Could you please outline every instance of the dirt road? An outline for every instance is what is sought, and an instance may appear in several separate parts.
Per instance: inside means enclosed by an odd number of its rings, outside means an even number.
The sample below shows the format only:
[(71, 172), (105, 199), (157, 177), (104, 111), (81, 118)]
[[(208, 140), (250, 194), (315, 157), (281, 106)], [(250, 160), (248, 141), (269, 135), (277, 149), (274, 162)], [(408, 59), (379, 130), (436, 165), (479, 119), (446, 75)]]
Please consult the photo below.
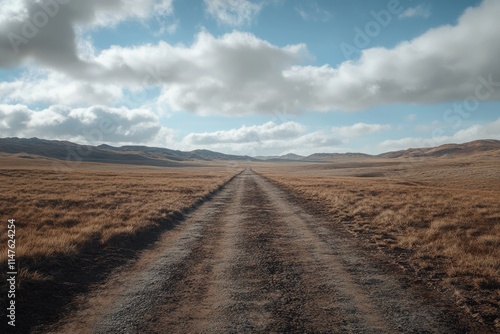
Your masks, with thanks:
[(304, 333), (459, 333), (466, 332), (448, 310), (444, 302), (433, 300), (432, 294), (410, 283), (389, 264), (385, 265), (347, 234), (330, 222), (307, 213), (282, 190), (250, 169), (238, 176), (210, 201), (204, 204), (174, 229), (166, 233), (154, 248), (144, 252), (138, 260), (115, 274), (108, 281), (82, 300), (80, 309), (68, 316), (55, 331), (65, 333), (253, 333), (257, 332)]

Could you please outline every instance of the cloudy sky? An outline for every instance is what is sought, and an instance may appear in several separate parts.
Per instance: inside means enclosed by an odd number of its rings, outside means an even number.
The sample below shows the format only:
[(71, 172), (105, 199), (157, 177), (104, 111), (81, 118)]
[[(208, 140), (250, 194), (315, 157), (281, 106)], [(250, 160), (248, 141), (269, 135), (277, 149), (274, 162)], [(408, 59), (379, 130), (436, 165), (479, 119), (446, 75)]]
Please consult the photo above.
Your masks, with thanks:
[(326, 152), (355, 152), (376, 153), (412, 147), (421, 147), (486, 138), (500, 139), (500, 0), (422, 1), (412, 0), (124, 0), (0, 0), (0, 137), (32, 137), (67, 140), (95, 145), (106, 143), (111, 145), (136, 144), (187, 150), (202, 148), (228, 153), (255, 155)]

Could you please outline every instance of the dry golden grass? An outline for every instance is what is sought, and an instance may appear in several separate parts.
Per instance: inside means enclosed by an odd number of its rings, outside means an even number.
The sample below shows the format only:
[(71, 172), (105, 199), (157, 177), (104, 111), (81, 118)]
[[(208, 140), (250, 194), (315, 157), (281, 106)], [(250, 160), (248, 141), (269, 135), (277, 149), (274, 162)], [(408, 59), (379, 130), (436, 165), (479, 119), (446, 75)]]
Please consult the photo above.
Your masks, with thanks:
[[(0, 211), (5, 219), (16, 219), (16, 256), (19, 263), (26, 262), (35, 263), (57, 255), (71, 257), (78, 255), (82, 247), (92, 239), (103, 246), (113, 236), (133, 235), (142, 229), (149, 228), (160, 220), (189, 207), (219, 186), (237, 172), (237, 167), (229, 168), (225, 166), (178, 168), (164, 168), (95, 164), (80, 164), (70, 172), (59, 172), (52, 170), (50, 161), (7, 158), (2, 158), (0, 170), (0, 190), (2, 197), (0, 204)], [(36, 272), (28, 273), (24, 271), (22, 277), (36, 279)], [(6, 245), (6, 233), (1, 233), (0, 244)], [(6, 263), (6, 252), (1, 252), (0, 263)]]
[(417, 273), (452, 286), (460, 302), (474, 313), (479, 313), (485, 321), (499, 325), (500, 279), (500, 172), (498, 159), (478, 161), (462, 160), (414, 160), (410, 164), (402, 160), (342, 161), (338, 163), (307, 165), (303, 164), (272, 166), (255, 166), (255, 170), (277, 182), (302, 197), (319, 203), (327, 208), (332, 221), (341, 223), (354, 233), (372, 238), (380, 247), (392, 253), (408, 250), (410, 255), (408, 260)]

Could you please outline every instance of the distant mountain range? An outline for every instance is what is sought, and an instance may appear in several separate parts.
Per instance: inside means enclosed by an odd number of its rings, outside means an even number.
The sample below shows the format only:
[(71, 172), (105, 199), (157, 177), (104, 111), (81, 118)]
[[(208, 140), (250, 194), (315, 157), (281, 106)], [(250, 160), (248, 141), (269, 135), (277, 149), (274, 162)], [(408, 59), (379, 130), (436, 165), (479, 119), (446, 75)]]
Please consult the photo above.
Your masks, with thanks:
[(265, 156), (255, 157), (236, 155), (231, 155), (205, 150), (196, 150), (187, 152), (162, 148), (143, 146), (129, 146), (115, 147), (108, 145), (91, 146), (81, 145), (66, 141), (45, 140), (36, 138), (25, 139), (21, 138), (0, 138), (0, 152), (12, 154), (25, 158), (32, 158), (41, 157), (61, 160), (95, 162), (158, 166), (186, 166), (189, 162), (212, 161), (256, 161), (279, 162), (330, 162), (342, 158), (399, 158), (422, 157), (454, 157), (479, 154), (500, 157), (500, 140), (479, 140), (462, 144), (448, 144), (430, 148), (410, 149), (385, 153), (378, 155), (371, 155), (360, 153), (317, 153), (307, 156), (298, 155), (291, 153), (279, 156)]

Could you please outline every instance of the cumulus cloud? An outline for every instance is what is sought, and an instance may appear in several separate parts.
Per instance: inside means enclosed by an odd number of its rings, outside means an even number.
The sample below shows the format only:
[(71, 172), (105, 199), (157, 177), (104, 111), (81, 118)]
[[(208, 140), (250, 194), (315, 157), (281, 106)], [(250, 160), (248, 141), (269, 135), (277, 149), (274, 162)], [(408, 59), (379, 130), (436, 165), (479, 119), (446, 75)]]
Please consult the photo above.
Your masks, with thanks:
[(500, 22), (497, 18), (500, 8), (500, 1), (486, 0), (478, 7), (468, 9), (459, 20), (457, 26), (444, 26), (434, 29), (411, 41), (402, 43), (393, 49), (373, 48), (364, 50), (360, 59), (356, 61), (346, 61), (336, 68), (328, 66), (319, 67), (305, 66), (296, 66), (285, 72), (290, 81), (305, 88), (304, 94), (313, 98), (304, 102), (314, 109), (321, 110), (337, 109), (358, 110), (384, 104), (401, 103), (433, 103), (466, 98), (474, 95), (483, 80), (487, 79), (496, 88), (488, 98), (496, 100), (500, 99), (500, 69), (497, 65), (497, 61), (500, 57), (500, 45), (497, 41), (497, 32), (500, 28)]
[(71, 78), (61, 73), (53, 71), (35, 71), (26, 72), (21, 78), (10, 81), (0, 81), (0, 98), (3, 102), (14, 103), (33, 104), (38, 103), (53, 104), (76, 105), (109, 104), (116, 104), (117, 101), (124, 98), (122, 86), (115, 84), (109, 84), (97, 83)]
[(220, 143), (244, 143), (265, 141), (270, 140), (295, 138), (305, 132), (305, 127), (298, 123), (294, 122), (288, 122), (280, 124), (276, 124), (273, 122), (269, 122), (262, 125), (242, 126), (242, 128), (223, 131), (218, 131), (210, 133), (195, 133), (188, 135), (185, 139), (187, 142), (195, 145), (202, 144), (202, 145)]
[[(86, 69), (69, 73), (53, 70), (44, 72), (40, 75), (20, 78), (11, 82), (0, 83), (4, 88), (1, 94), (4, 99), (21, 103), (45, 102), (73, 104), (88, 100), (90, 104), (108, 104), (124, 96), (127, 89), (144, 90), (154, 87), (161, 88), (161, 93), (158, 97), (158, 104), (168, 106), (175, 111), (190, 111), (202, 114), (226, 114), (269, 113), (282, 108), (285, 103), (289, 112), (296, 112), (301, 108), (300, 101), (289, 97), (298, 92), (300, 88), (289, 85), (281, 73), (293, 64), (300, 62), (309, 57), (306, 46), (302, 44), (279, 47), (271, 44), (249, 33), (235, 32), (216, 37), (206, 32), (200, 32), (191, 46), (173, 45), (162, 41), (156, 44), (149, 44), (132, 47), (114, 46), (97, 54), (88, 43), (80, 43), (80, 48), (84, 50), (89, 60)], [(44, 86), (51, 94), (43, 93)], [(26, 91), (34, 92), (27, 95)]]
[(82, 144), (98, 145), (102, 143), (117, 145), (139, 144), (190, 150), (203, 148), (233, 154), (268, 155), (285, 154), (291, 152), (307, 155), (316, 152), (336, 152), (342, 150), (342, 141), (338, 140), (335, 133), (327, 131), (318, 131), (310, 132), (304, 125), (292, 121), (281, 123), (268, 122), (260, 125), (246, 126), (230, 130), (190, 134), (176, 140), (175, 131), (161, 125), (158, 115), (147, 108), (114, 108), (103, 106), (95, 106), (83, 108), (72, 108), (56, 105), (40, 110), (34, 110), (23, 104), (13, 104), (11, 105), (0, 105), (0, 133), (6, 137), (34, 137), (66, 140)]
[(220, 24), (232, 26), (239, 26), (252, 23), (261, 10), (263, 5), (262, 3), (253, 2), (248, 0), (204, 0), (206, 8), (206, 12)]
[(392, 150), (400, 150), (410, 148), (432, 147), (450, 143), (456, 143), (458, 144), (481, 139), (495, 139), (500, 140), (500, 118), (495, 121), (484, 124), (477, 124), (458, 131), (452, 135), (434, 136), (432, 138), (416, 137), (408, 137), (396, 140), (387, 140), (380, 143), (379, 147), (383, 150), (387, 151)]
[(349, 126), (335, 127), (332, 128), (332, 132), (338, 135), (343, 137), (352, 138), (359, 137), (364, 135), (376, 133), (386, 131), (391, 129), (391, 126), (387, 124), (386, 125), (380, 124), (375, 124), (358, 123)]
[(408, 8), (404, 11), (398, 16), (400, 19), (418, 17), (428, 18), (431, 14), (430, 7), (425, 5), (421, 4), (419, 6), (413, 7)]
[(411, 41), (402, 43), (394, 48), (373, 48), (364, 50), (359, 61), (345, 61), (337, 67), (329, 66), (305, 66), (300, 63), (308, 59), (306, 45), (278, 47), (247, 33), (235, 32), (218, 37), (202, 32), (191, 47), (175, 46), (163, 43), (132, 48), (114, 48), (104, 51), (96, 58), (96, 62), (107, 70), (107, 77), (116, 80), (136, 80), (144, 64), (160, 64), (165, 75), (160, 100), (176, 110), (194, 111), (203, 114), (217, 114), (270, 113), (284, 103), (288, 104), (288, 110), (292, 113), (304, 110), (324, 111), (339, 110), (358, 110), (386, 104), (405, 103), (433, 103), (466, 98), (473, 95), (482, 84), (489, 81), (489, 100), (500, 100), (500, 68), (497, 61), (500, 57), (500, 45), (497, 41), (500, 24), (496, 14), (500, 11), (500, 2), (493, 0), (485, 0), (480, 6), (468, 9), (454, 26), (444, 26), (434, 29)]
[[(205, 115), (214, 114), (228, 115), (258, 113), (272, 113), (285, 108), (291, 114), (303, 111), (359, 110), (386, 104), (434, 103), (467, 98), (479, 92), (490, 100), (500, 100), (500, 45), (498, 41), (500, 1), (486, 0), (478, 7), (468, 8), (455, 25), (435, 28), (416, 38), (392, 48), (373, 48), (364, 50), (359, 60), (344, 62), (337, 66), (308, 66), (303, 64), (311, 58), (304, 44), (276, 46), (251, 34), (237, 31), (217, 37), (203, 31), (197, 35), (192, 45), (174, 45), (164, 42), (128, 47), (113, 46), (97, 53), (84, 43), (76, 43), (74, 26), (80, 24), (94, 25), (111, 24), (105, 13), (117, 13), (118, 21), (133, 15), (144, 15), (161, 2), (152, 0), (141, 2), (118, 0), (106, 2), (93, 1), (73, 1), (60, 7), (60, 12), (24, 48), (19, 55), (13, 53), (10, 43), (3, 34), (0, 38), (1, 67), (17, 65), (25, 58), (32, 58), (50, 67), (61, 75), (75, 80), (73, 92), (67, 95), (69, 101), (73, 101), (70, 96), (97, 96), (91, 103), (97, 103), (100, 92), (103, 103), (110, 103), (106, 96), (117, 99), (128, 89), (143, 90), (152, 87), (158, 88), (157, 103), (175, 111), (190, 111)], [(2, 97), (22, 102), (22, 90), (29, 91), (29, 86), (18, 82), (8, 83)], [(232, 6), (236, 8), (252, 6), (249, 1), (208, 1), (206, 6)], [(25, 21), (13, 17), (0, 22), (2, 31), (19, 28)], [(23, 2), (28, 18), (40, 7), (39, 2)], [(34, 98), (25, 93), (26, 104)], [(242, 13), (253, 13), (257, 10), (242, 10)], [(162, 2), (169, 8), (172, 2)]]
[[(96, 58), (96, 62), (106, 69), (103, 80), (108, 80), (133, 83), (142, 81), (145, 85), (154, 84), (161, 85), (162, 91), (158, 103), (169, 105), (174, 111), (191, 111), (206, 115), (211, 114), (227, 114), (270, 113), (286, 103), (290, 106), (290, 111), (300, 108), (300, 102), (291, 97), (301, 88), (288, 84), (282, 74), (286, 68), (308, 57), (307, 48), (302, 44), (279, 47), (273, 45), (249, 33), (233, 32), (217, 38), (206, 32), (200, 32), (192, 46), (173, 46), (164, 42), (154, 45), (146, 45), (134, 48), (114, 47), (104, 51)], [(151, 64), (160, 64), (152, 69)]]
[(331, 152), (336, 151), (337, 147), (342, 144), (332, 133), (322, 131), (308, 132), (306, 127), (299, 123), (291, 121), (286, 123), (277, 124), (273, 122), (268, 122), (261, 125), (245, 126), (235, 129), (205, 133), (193, 133), (186, 136), (182, 142), (183, 147), (192, 149), (197, 148), (203, 148), (222, 151), (228, 153), (258, 155), (279, 155), (294, 152), (300, 154), (309, 154), (318, 150), (326, 152)]
[(0, 105), (0, 131), (3, 136), (34, 137), (68, 140), (80, 143), (97, 145), (103, 143), (121, 144), (134, 143), (152, 144), (156, 143), (165, 145), (172, 136), (173, 131), (161, 126), (157, 115), (149, 110), (142, 109), (111, 108), (104, 106), (96, 106), (72, 109), (67, 107), (55, 105), (42, 110), (33, 110), (24, 105)]
[(111, 0), (107, 1), (93, 0), (80, 1), (58, 0), (39, 0), (35, 1), (21, 0), (17, 1), (7, 0), (2, 5), (2, 12), (7, 14), (0, 15), (0, 31), (4, 32), (0, 37), (0, 67), (12, 67), (20, 64), (27, 59), (31, 58), (43, 64), (69, 72), (87, 68), (88, 64), (79, 59), (77, 51), (77, 27), (93, 27), (113, 25), (130, 18), (143, 19), (155, 13), (168, 14), (172, 12), (172, 0), (146, 0), (142, 1), (126, 0)]

